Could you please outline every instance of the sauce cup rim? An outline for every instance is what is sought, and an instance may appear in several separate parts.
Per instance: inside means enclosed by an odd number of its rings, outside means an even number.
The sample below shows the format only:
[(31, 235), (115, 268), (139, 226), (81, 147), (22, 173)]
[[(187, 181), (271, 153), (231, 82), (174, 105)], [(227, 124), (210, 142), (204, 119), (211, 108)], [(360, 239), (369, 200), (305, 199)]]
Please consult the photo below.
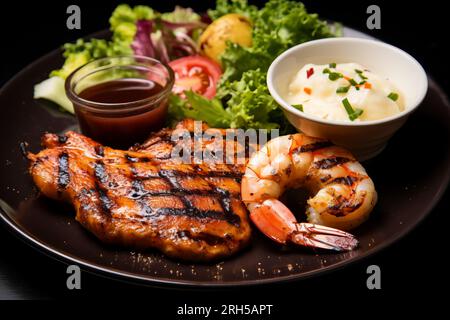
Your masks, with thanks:
[[(172, 68), (168, 65), (156, 59), (150, 57), (139, 55), (116, 55), (118, 56), (104, 57), (90, 61), (74, 70), (65, 80), (65, 90), (68, 97), (73, 103), (81, 104), (85, 110), (97, 113), (119, 114), (137, 111), (142, 108), (148, 109), (148, 104), (155, 104), (154, 109), (157, 105), (157, 102), (167, 96), (167, 94), (171, 92), (175, 81), (175, 76)], [(92, 64), (113, 59), (125, 59), (123, 58), (144, 60), (146, 61), (161, 65), (164, 67), (168, 74), (168, 81), (161, 91), (154, 95), (147, 98), (128, 102), (112, 103), (102, 103), (82, 98), (73, 91), (77, 83), (72, 83), (74, 76), (81, 70)], [(80, 81), (88, 75), (98, 71), (108, 69), (99, 67), (99, 68), (93, 70), (78, 81)], [(108, 67), (109, 68), (117, 67), (113, 65)]]

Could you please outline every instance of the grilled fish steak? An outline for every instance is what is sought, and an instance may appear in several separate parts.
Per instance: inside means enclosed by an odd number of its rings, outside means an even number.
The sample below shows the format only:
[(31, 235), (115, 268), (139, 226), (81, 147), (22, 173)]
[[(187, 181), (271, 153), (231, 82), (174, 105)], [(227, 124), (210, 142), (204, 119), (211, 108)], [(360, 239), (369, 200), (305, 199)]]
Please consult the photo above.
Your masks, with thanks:
[(240, 198), (240, 181), (243, 167), (224, 164), (193, 164), (174, 161), (168, 157), (158, 157), (156, 153), (161, 155), (161, 137), (168, 133), (167, 129), (149, 138), (154, 142), (157, 135), (159, 143), (146, 143), (128, 151), (117, 150), (105, 147), (82, 135), (74, 132), (68, 132), (62, 136), (47, 134), (43, 135), (42, 143), (45, 149), (36, 154), (28, 153), (27, 157), (30, 161), (29, 171), (37, 187), (46, 197), (70, 202), (75, 206), (77, 220), (87, 229), (104, 242), (140, 249), (155, 248), (171, 257), (194, 261), (204, 261), (213, 260), (231, 255), (245, 246), (250, 238), (250, 228), (245, 207)]

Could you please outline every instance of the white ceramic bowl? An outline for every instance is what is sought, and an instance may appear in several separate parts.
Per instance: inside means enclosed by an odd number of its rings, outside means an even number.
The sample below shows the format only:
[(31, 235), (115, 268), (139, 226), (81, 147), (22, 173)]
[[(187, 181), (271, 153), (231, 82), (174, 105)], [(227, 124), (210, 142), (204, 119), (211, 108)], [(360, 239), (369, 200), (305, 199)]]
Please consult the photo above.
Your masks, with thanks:
[[(382, 151), (390, 137), (405, 123), (409, 114), (419, 106), (425, 96), (428, 86), (427, 76), (421, 65), (412, 57), (402, 50), (380, 41), (364, 39), (342, 37), (344, 38), (331, 38), (312, 41), (290, 48), (273, 61), (268, 71), (267, 80), (268, 87), (272, 96), (282, 108), (289, 122), (298, 130), (312, 136), (330, 139), (331, 141), (352, 151), (359, 160), (365, 160), (373, 157)], [(327, 64), (331, 62), (339, 63), (352, 62), (358, 63), (375, 73), (390, 79), (404, 96), (405, 100), (405, 110), (398, 114), (379, 120), (370, 121), (352, 122), (325, 120), (315, 116), (306, 114), (293, 107), (282, 98), (287, 96), (288, 86), (293, 77), (306, 63)]]

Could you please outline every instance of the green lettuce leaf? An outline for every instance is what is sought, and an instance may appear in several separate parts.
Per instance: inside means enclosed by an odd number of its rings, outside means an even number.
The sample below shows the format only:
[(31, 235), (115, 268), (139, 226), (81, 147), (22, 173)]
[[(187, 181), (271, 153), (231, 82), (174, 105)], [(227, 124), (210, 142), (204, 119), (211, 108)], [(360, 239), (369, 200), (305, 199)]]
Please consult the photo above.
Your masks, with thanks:
[(211, 127), (224, 128), (230, 127), (231, 119), (230, 113), (225, 110), (220, 100), (216, 99), (209, 100), (191, 91), (185, 91), (186, 98), (184, 100), (177, 95), (171, 94), (169, 102), (169, 112), (171, 119), (177, 121), (186, 118), (190, 118), (207, 122)]
[[(309, 14), (302, 3), (285, 0), (269, 0), (260, 11), (254, 6), (248, 4), (246, 0), (218, 0), (216, 10), (209, 10), (208, 13), (213, 20), (229, 13), (242, 13), (251, 19), (253, 26), (253, 47), (247, 48), (229, 42), (227, 48), (221, 58), (222, 65), (224, 72), (218, 85), (217, 96), (222, 102), (222, 110), (230, 116), (228, 125), (233, 128), (259, 128), (268, 129), (279, 128), (282, 134), (293, 131), (293, 127), (288, 122), (284, 116), (282, 111), (270, 95), (266, 83), (266, 73), (272, 61), (282, 52), (295, 45), (311, 40), (339, 35), (315, 14)], [(208, 100), (203, 99), (200, 107), (192, 97), (196, 94), (191, 93), (191, 98), (189, 102), (180, 99), (176, 111), (180, 115), (189, 116), (189, 108), (197, 109), (201, 107), (208, 109)], [(203, 120), (209, 123), (210, 117), (202, 119), (202, 115), (196, 113), (197, 119)]]
[(173, 22), (171, 23), (176, 23), (197, 22), (201, 20), (201, 19), (200, 15), (196, 13), (190, 8), (185, 8), (178, 6), (176, 6), (173, 12), (170, 12), (161, 14), (161, 18), (166, 21)]
[[(235, 44), (229, 44), (221, 59), (225, 72), (222, 83), (239, 79), (246, 70), (259, 68), (266, 73), (272, 61), (283, 52), (293, 46), (311, 40), (336, 36), (336, 35), (329, 27), (326, 22), (320, 20), (316, 14), (309, 14), (302, 3), (294, 1), (280, 0), (269, 0), (261, 10), (254, 12), (250, 10), (253, 24), (253, 45), (249, 48), (245, 48)], [(246, 2), (245, 0), (231, 1), (219, 1), (228, 3), (229, 10), (233, 10), (238, 2), (240, 11)], [(221, 3), (219, 12), (223, 12), (225, 5)]]
[(248, 18), (253, 19), (258, 12), (258, 8), (253, 5), (249, 5), (246, 0), (230, 0), (232, 1), (224, 0), (216, 0), (216, 8), (208, 10), (208, 14), (213, 21), (224, 15), (231, 13), (238, 13), (248, 17)]

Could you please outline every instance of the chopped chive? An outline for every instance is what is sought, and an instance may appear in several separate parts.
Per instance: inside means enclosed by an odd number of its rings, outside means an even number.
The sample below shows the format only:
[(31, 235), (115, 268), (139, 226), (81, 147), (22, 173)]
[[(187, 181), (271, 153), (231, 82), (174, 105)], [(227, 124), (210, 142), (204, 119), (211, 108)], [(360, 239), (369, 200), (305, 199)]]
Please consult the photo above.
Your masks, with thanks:
[(332, 72), (327, 68), (326, 67), (323, 71), (324, 74)]
[(358, 85), (356, 81), (353, 79), (348, 79), (348, 81), (349, 81), (351, 85), (356, 86)]
[(368, 79), (367, 77), (363, 75), (363, 71), (358, 69), (355, 69), (355, 72), (358, 73), (359, 77), (363, 80), (367, 80)]
[(329, 76), (329, 80), (334, 81), (338, 79), (343, 77), (344, 76), (340, 73), (334, 72), (330, 72), (328, 78)]
[(303, 105), (301, 104), (297, 104), (299, 105), (292, 105), (293, 107), (303, 112), (304, 110), (303, 109)]
[(366, 82), (366, 80), (362, 80), (364, 81), (359, 82), (359, 85), (364, 85)]
[(349, 90), (351, 86), (345, 86), (337, 88), (336, 93), (347, 93)]
[(353, 121), (359, 117), (363, 112), (363, 110), (358, 108), (353, 109), (353, 108), (346, 97), (345, 99), (342, 100), (342, 104), (343, 104), (346, 111), (348, 115), (350, 120)]
[(394, 101), (396, 101), (398, 99), (399, 95), (397, 93), (393, 92), (391, 92), (387, 97)]
[(329, 66), (331, 68), (336, 68), (336, 63), (330, 63)]

